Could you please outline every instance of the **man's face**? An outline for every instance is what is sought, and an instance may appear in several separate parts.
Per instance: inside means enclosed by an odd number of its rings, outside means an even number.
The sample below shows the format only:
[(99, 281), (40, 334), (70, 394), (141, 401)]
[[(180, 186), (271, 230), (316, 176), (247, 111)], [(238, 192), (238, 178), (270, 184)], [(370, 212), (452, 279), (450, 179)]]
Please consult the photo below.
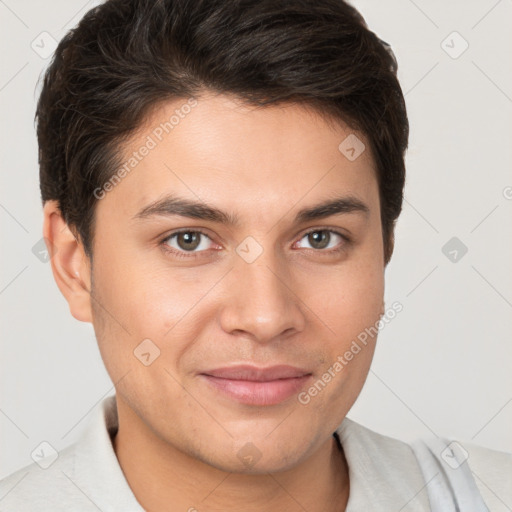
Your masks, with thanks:
[[(272, 472), (290, 468), (306, 459), (327, 442), (353, 404), (365, 382), (375, 347), (374, 337), (349, 361), (343, 357), (359, 334), (380, 320), (384, 287), (384, 268), (378, 186), (369, 147), (354, 161), (349, 147), (344, 156), (338, 147), (353, 131), (327, 124), (322, 117), (295, 104), (254, 109), (225, 96), (203, 96), (193, 108), (181, 108), (187, 100), (172, 101), (154, 111), (143, 128), (124, 148), (124, 163), (137, 152), (126, 176), (97, 203), (96, 216), (92, 300), (94, 326), (103, 360), (116, 387), (118, 404), (134, 413), (161, 442), (225, 471)], [(261, 368), (284, 364), (302, 369), (303, 378), (256, 384), (206, 376), (215, 369), (247, 364)], [(171, 215), (136, 215), (149, 205), (169, 195), (204, 206), (194, 211), (204, 215), (206, 205), (226, 213), (232, 220)], [(368, 211), (362, 209), (298, 218), (298, 213), (343, 197), (365, 204)], [(179, 109), (182, 115), (169, 133), (156, 129)], [(172, 236), (178, 230), (187, 232)]]

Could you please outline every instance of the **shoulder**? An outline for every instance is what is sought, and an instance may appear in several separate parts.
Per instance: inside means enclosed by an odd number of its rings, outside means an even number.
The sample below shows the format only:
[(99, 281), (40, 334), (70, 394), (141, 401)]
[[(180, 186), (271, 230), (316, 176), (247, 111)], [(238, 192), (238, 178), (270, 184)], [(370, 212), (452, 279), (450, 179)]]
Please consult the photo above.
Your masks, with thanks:
[(5, 512), (34, 512), (51, 510), (53, 512), (97, 510), (108, 512), (119, 510), (126, 512), (143, 512), (142, 508), (136, 499), (125, 478), (116, 456), (112, 442), (112, 437), (118, 426), (115, 395), (105, 398), (93, 412), (89, 423), (76, 442), (56, 453), (45, 458), (44, 449), (37, 461), (17, 471), (0, 481), (0, 509)]
[(456, 441), (463, 449), (467, 455), (467, 462), (478, 488), (486, 504), (492, 512), (508, 511), (512, 510), (512, 454), (491, 449), (470, 442), (460, 441)]
[(351, 493), (349, 498), (350, 510), (389, 510), (400, 509), (404, 512), (425, 512), (430, 510), (424, 479), (419, 465), (412, 449), (406, 442), (378, 433), (346, 417), (337, 430), (349, 468), (349, 477), (351, 481)]
[[(411, 444), (376, 432), (345, 417), (337, 431), (344, 446), (348, 464), (353, 466), (349, 476), (361, 481), (363, 485), (357, 484), (358, 499), (365, 504), (378, 499), (380, 495), (395, 502), (389, 502), (390, 507), (405, 502), (408, 496), (412, 499), (404, 510), (430, 510), (430, 499), (436, 501), (445, 499), (439, 491), (439, 478), (451, 483), (447, 486), (453, 492), (452, 483), (460, 482), (462, 473), (465, 481), (461, 495), (447, 497), (448, 501), (464, 499), (467, 487), (476, 486), (476, 493), (480, 495), (490, 512), (512, 511), (512, 454), (486, 448), (470, 442), (440, 438), (433, 444), (428, 445), (436, 447), (434, 457), (436, 466), (431, 468), (436, 477), (436, 481), (431, 480), (424, 475), (425, 461), (418, 460), (418, 453)], [(452, 465), (446, 454), (451, 452), (446, 446), (458, 445), (457, 450), (459, 464)], [(463, 471), (458, 468), (463, 464), (468, 467)], [(474, 480), (473, 485), (468, 480), (468, 476)], [(460, 485), (456, 495), (461, 491)]]
[(403, 441), (377, 432), (346, 417), (343, 422), (337, 430), (340, 436), (340, 440), (344, 440), (349, 449), (352, 444), (359, 449), (359, 453), (367, 463), (376, 464), (382, 466), (392, 467), (394, 472), (410, 474), (410, 469), (415, 473), (419, 474), (420, 470), (413, 451), (410, 445)]
[(72, 444), (59, 452), (55, 460), (55, 455), (44, 456), (39, 460), (20, 469), (0, 480), (0, 506), (3, 511), (29, 512), (48, 510), (60, 511), (69, 510), (70, 505), (74, 505), (80, 497), (76, 494), (80, 492), (73, 483), (72, 477), (76, 444)]

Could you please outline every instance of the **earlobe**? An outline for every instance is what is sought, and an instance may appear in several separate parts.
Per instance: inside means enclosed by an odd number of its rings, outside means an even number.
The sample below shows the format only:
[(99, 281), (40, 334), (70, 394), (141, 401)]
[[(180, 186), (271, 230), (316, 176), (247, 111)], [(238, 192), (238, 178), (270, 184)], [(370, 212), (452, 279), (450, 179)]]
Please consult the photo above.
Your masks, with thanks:
[(57, 201), (52, 200), (45, 203), (43, 210), (44, 215), (43, 228), (43, 234), (49, 254), (53, 274), (57, 285), (67, 301), (72, 315), (78, 320), (85, 322), (92, 322), (90, 287), (91, 280), (89, 260), (85, 253), (83, 246), (76, 238), (62, 217)]

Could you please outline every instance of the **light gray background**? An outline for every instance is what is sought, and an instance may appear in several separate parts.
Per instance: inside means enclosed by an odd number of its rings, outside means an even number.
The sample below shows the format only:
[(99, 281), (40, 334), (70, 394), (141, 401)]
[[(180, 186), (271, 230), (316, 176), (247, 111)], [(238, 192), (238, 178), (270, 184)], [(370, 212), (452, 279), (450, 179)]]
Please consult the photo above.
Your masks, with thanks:
[[(512, 294), (512, 61), (511, 0), (429, 0), (356, 0), (353, 4), (361, 10), (371, 28), (393, 47), (399, 62), (401, 83), (406, 96), (411, 127), (410, 147), (407, 157), (406, 201), (397, 227), (395, 252), (386, 272), (386, 306), (400, 300), (404, 309), (380, 334), (374, 362), (364, 389), (348, 416), (377, 431), (406, 441), (434, 433), (505, 451), (512, 451), (512, 375), (511, 368)], [(36, 136), (33, 123), (38, 77), (48, 62), (31, 48), (32, 40), (41, 54), (51, 46), (48, 34), (58, 40), (97, 2), (71, 1), (0, 0), (2, 63), (0, 71), (1, 135), (0, 213), (1, 237), (0, 293), (1, 310), (0, 387), (0, 478), (33, 461), (30, 454), (43, 439), (59, 450), (75, 441), (86, 425), (92, 409), (114, 390), (97, 350), (92, 326), (75, 320), (54, 281), (49, 264), (38, 260), (31, 249), (42, 238), (42, 209), (39, 198)], [(468, 252), (453, 263), (441, 249), (454, 236), (467, 246)], [(461, 56), (454, 58), (465, 42), (453, 33), (457, 31), (470, 46)]]

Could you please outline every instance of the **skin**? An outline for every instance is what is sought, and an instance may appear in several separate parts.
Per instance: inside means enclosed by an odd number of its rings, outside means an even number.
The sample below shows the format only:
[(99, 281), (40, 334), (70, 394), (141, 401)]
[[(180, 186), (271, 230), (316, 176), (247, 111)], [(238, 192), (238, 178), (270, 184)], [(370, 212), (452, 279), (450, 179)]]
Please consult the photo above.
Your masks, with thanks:
[[(281, 363), (310, 369), (314, 383), (347, 350), (360, 332), (376, 323), (383, 312), (384, 265), (378, 185), (372, 156), (363, 134), (357, 135), (368, 148), (355, 161), (349, 161), (337, 147), (353, 131), (341, 123), (331, 124), (314, 111), (296, 103), (255, 109), (230, 96), (206, 94), (197, 97), (198, 105), (116, 186), (97, 202), (93, 265), (60, 215), (55, 202), (48, 202), (44, 209), (44, 234), (56, 247), (51, 260), (55, 279), (75, 319), (93, 323), (103, 361), (116, 389), (119, 429), (112, 445), (134, 495), (146, 510), (172, 510), (225, 511), (345, 511), (350, 489), (347, 461), (332, 436), (364, 387), (377, 339), (373, 338), (306, 406), (298, 402), (297, 394), (277, 405), (259, 406), (238, 403), (215, 390), (197, 374), (208, 369), (244, 363), (265, 367)], [(202, 201), (239, 217), (239, 226), (178, 216), (132, 219), (141, 208), (171, 192), (187, 199)], [(353, 212), (295, 224), (294, 217), (300, 209), (349, 194), (368, 205), (368, 214)], [(187, 100), (179, 99), (160, 105), (122, 149), (125, 160), (143, 144), (156, 125), (168, 119)], [(200, 246), (188, 253), (176, 237), (160, 242), (180, 228), (205, 230)], [(248, 235), (254, 238), (264, 251), (253, 263), (247, 263), (235, 250)], [(318, 248), (306, 233), (313, 228), (338, 231), (350, 237), (350, 243), (332, 232), (328, 248)], [(133, 352), (148, 337), (161, 352), (149, 366), (143, 365)], [(261, 456), (252, 467), (243, 463), (237, 454), (250, 441)], [(184, 259), (163, 251), (164, 244), (184, 254)], [(327, 255), (328, 250), (339, 247), (343, 250)]]

